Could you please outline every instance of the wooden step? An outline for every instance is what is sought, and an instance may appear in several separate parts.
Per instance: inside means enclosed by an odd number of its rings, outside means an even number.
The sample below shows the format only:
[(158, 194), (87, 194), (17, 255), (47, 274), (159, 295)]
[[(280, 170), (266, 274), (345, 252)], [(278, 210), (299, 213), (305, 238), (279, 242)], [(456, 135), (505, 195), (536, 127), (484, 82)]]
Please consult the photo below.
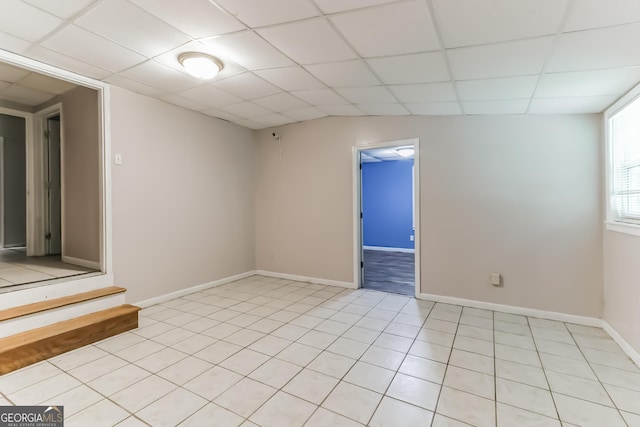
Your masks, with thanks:
[(24, 316), (66, 306), (112, 295), (125, 292), (125, 288), (112, 286), (54, 299), (29, 304), (2, 310), (0, 310), (0, 321), (12, 319)]
[(32, 330), (0, 339), (0, 375), (7, 373), (32, 364), (130, 330), (138, 327), (138, 312), (141, 308), (125, 304), (120, 306), (111, 308)]

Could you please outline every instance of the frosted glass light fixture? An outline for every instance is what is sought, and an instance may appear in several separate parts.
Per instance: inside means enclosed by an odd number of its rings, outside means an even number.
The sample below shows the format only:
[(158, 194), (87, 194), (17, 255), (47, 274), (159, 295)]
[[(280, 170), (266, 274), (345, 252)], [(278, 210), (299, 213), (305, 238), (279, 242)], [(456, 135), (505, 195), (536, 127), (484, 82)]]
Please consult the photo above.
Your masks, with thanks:
[(408, 146), (410, 147), (400, 147), (395, 150), (401, 157), (408, 158), (413, 156), (415, 152), (415, 148)]
[(217, 58), (206, 54), (194, 52), (187, 52), (179, 55), (178, 60), (188, 73), (196, 78), (205, 80), (214, 78), (223, 68), (223, 63)]

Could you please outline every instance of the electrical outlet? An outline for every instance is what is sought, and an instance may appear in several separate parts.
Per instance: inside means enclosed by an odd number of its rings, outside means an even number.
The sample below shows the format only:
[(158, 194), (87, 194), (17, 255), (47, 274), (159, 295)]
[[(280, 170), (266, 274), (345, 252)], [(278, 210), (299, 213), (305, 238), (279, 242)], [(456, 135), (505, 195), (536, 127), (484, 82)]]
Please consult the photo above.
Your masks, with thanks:
[(414, 241), (414, 235), (410, 235), (410, 241)]
[(114, 157), (114, 163), (117, 165), (121, 165), (123, 164), (122, 155), (120, 154), (115, 154)]
[(502, 284), (502, 276), (499, 274), (501, 273), (493, 272), (491, 275), (490, 282), (491, 280), (491, 285), (496, 286), (501, 286)]

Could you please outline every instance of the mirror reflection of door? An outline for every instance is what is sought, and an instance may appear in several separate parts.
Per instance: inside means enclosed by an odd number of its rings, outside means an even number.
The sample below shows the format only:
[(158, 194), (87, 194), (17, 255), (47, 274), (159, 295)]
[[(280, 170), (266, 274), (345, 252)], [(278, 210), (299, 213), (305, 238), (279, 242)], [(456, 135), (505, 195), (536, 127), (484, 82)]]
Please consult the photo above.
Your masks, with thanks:
[(47, 180), (48, 178), (47, 193), (48, 220), (47, 229), (47, 254), (61, 254), (61, 190), (60, 157), (60, 115), (47, 119)]

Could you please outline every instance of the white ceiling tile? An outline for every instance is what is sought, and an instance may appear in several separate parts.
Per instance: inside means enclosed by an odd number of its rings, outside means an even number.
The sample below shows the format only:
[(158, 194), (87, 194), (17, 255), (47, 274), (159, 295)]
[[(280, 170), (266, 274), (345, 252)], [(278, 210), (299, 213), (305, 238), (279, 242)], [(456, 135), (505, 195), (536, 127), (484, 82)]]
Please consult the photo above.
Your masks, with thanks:
[(202, 113), (216, 118), (228, 121), (233, 122), (240, 119), (240, 118), (234, 115), (216, 108), (213, 108), (202, 111)]
[(162, 94), (160, 98), (165, 101), (178, 106), (188, 109), (196, 111), (201, 111), (209, 109), (210, 107), (201, 103), (196, 102), (175, 94)]
[(549, 35), (555, 34), (561, 23), (568, 0), (494, 0), (488, 1), (466, 0), (433, 0), (433, 4), (445, 45), (448, 48), (497, 42)]
[(309, 0), (272, 0), (268, 1), (260, 0), (217, 0), (215, 1), (232, 14), (252, 28), (298, 20), (320, 15), (317, 9)]
[(259, 30), (260, 35), (299, 64), (309, 64), (325, 62), (334, 62), (356, 58), (355, 54), (323, 17), (285, 24)]
[(463, 115), (460, 105), (456, 102), (429, 102), (425, 103), (407, 103), (403, 105), (414, 115), (432, 115), (436, 116), (441, 115)]
[(111, 84), (136, 92), (140, 94), (147, 95), (153, 97), (157, 97), (163, 94), (160, 89), (146, 85), (138, 81), (122, 75), (116, 74), (105, 79), (104, 81)]
[(293, 110), (286, 111), (281, 113), (287, 117), (288, 117), (297, 121), (301, 121), (310, 120), (326, 117), (327, 113), (324, 112), (315, 107), (306, 107)]
[(225, 105), (241, 102), (240, 98), (209, 85), (204, 85), (198, 87), (192, 88), (180, 93), (179, 95), (192, 101), (212, 107), (219, 107)]
[(590, 96), (613, 95), (625, 93), (640, 82), (640, 67), (630, 67), (615, 69), (558, 73), (547, 74), (543, 75), (538, 85), (536, 92), (536, 97), (553, 98), (583, 96)]
[(398, 103), (380, 104), (358, 104), (357, 107), (369, 115), (378, 116), (391, 116), (410, 115), (409, 111), (400, 104)]
[(25, 52), (24, 55), (29, 57), (63, 69), (77, 73), (86, 76), (101, 80), (114, 73), (112, 72), (88, 63), (37, 45), (34, 45)]
[(31, 73), (17, 83), (21, 86), (58, 95), (62, 94), (76, 87), (76, 85), (72, 83), (37, 73)]
[(530, 75), (540, 73), (552, 48), (553, 36), (541, 38), (488, 45), (446, 50), (454, 79), (463, 80), (524, 75)]
[(203, 38), (240, 30), (247, 28), (235, 18), (208, 0), (170, 1), (146, 0), (130, 0), (130, 1), (193, 38)]
[(31, 43), (27, 41), (6, 33), (0, 32), (0, 46), (5, 50), (16, 53), (21, 53), (25, 51), (29, 47)]
[(318, 108), (323, 111), (332, 116), (363, 116), (367, 115), (364, 112), (353, 105), (319, 105)]
[(362, 60), (354, 60), (345, 62), (318, 64), (306, 66), (306, 69), (323, 82), (331, 87), (341, 87), (374, 86), (380, 84), (379, 80), (370, 70)]
[(189, 41), (189, 37), (148, 13), (125, 0), (108, 0), (100, 3), (83, 16), (75, 20), (76, 24), (108, 39), (114, 41), (148, 57), (152, 57), (177, 47)]
[(180, 92), (189, 88), (201, 85), (203, 82), (198, 79), (177, 71), (160, 63), (151, 60), (119, 73), (125, 76), (136, 80), (149, 86), (151, 86), (163, 91), (174, 93)]
[(268, 127), (278, 126), (295, 122), (295, 120), (291, 119), (280, 114), (269, 114), (271, 115), (257, 117), (250, 120)]
[(0, 62), (0, 81), (8, 82), (13, 83), (18, 81), (23, 78), (24, 78), (30, 74), (30, 71), (24, 69)]
[(292, 61), (252, 31), (242, 31), (242, 32), (210, 38), (201, 42), (213, 49), (214, 55), (223, 58), (228, 58), (242, 66), (250, 70), (255, 70), (291, 66), (295, 64)]
[(290, 92), (295, 96), (305, 101), (310, 104), (315, 105), (334, 105), (349, 104), (344, 98), (340, 97), (337, 93), (330, 89), (317, 89), (315, 90), (308, 90), (296, 91)]
[(294, 109), (306, 107), (308, 106), (305, 102), (287, 93), (281, 93), (279, 94), (253, 100), (253, 102), (263, 107), (276, 112), (281, 112)]
[(154, 60), (181, 72), (186, 72), (178, 60), (180, 54), (188, 52), (198, 52), (207, 54), (218, 57), (223, 63), (223, 68), (216, 77), (216, 79), (220, 79), (232, 76), (246, 71), (246, 69), (235, 63), (229, 58), (219, 56), (221, 55), (215, 49), (198, 41), (193, 41), (155, 57)]
[(389, 86), (389, 88), (392, 92), (401, 102), (408, 103), (427, 103), (434, 102), (455, 101), (457, 97), (455, 89), (451, 82), (444, 82), (442, 83), (418, 84)]
[(573, 2), (570, 13), (564, 28), (565, 32), (631, 23), (640, 21), (640, 3), (636, 0), (581, 0)]
[(113, 72), (117, 72), (130, 67), (145, 60), (145, 57), (76, 26), (69, 25), (42, 43), (43, 46), (63, 54), (89, 63)]
[(335, 15), (330, 18), (334, 24), (361, 56), (370, 57), (414, 53), (439, 49), (440, 45), (435, 31), (427, 4), (422, 0), (414, 0), (408, 2), (396, 3), (369, 9), (353, 11)]
[(2, 91), (2, 97), (5, 99), (23, 104), (34, 106), (41, 104), (53, 98), (55, 95), (50, 93), (33, 89), (20, 86), (17, 84), (13, 84)]
[(338, 93), (351, 102), (355, 104), (392, 103), (397, 102), (393, 96), (385, 87), (377, 86), (378, 87), (345, 88), (337, 89)]
[(443, 52), (431, 52), (401, 56), (369, 59), (367, 61), (377, 75), (387, 84), (423, 83), (434, 82), (440, 82), (449, 80), (450, 78), (445, 58)]
[(634, 40), (640, 40), (640, 23), (628, 25), (562, 34), (546, 67), (546, 71), (574, 71), (592, 69), (601, 69), (640, 65), (640, 43), (630, 42)]
[(293, 67), (278, 68), (256, 71), (255, 73), (266, 80), (287, 91), (325, 88), (325, 85), (323, 84), (301, 67), (297, 66)]
[(36, 8), (30, 5), (17, 0), (2, 0), (2, 13), (0, 13), (0, 27), (3, 32), (28, 41), (35, 41), (40, 39), (58, 27), (63, 22), (59, 18)]
[(244, 127), (247, 128), (256, 130), (265, 128), (268, 127), (260, 123), (257, 123), (251, 120), (245, 119), (239, 119), (234, 121), (234, 123)]
[(23, 0), (37, 7), (63, 19), (67, 19), (72, 17), (96, 2), (98, 0), (57, 0), (53, 1), (49, 0)]
[(462, 102), (462, 104), (465, 114), (478, 115), (490, 115), (495, 114), (499, 115), (506, 114), (525, 114), (529, 104), (529, 99), (522, 99), (520, 100), (510, 100), (488, 101), (472, 101)]
[(320, 9), (325, 13), (332, 13), (349, 10), (373, 6), (387, 3), (391, 3), (398, 0), (314, 0)]
[(246, 119), (259, 116), (263, 116), (274, 113), (272, 111), (257, 105), (251, 102), (241, 102), (241, 103), (225, 106), (221, 106), (220, 109), (232, 114), (238, 117)]
[(502, 78), (459, 81), (456, 83), (460, 100), (466, 101), (487, 100), (522, 99), (532, 97), (538, 79), (538, 75), (533, 76), (523, 76)]
[(620, 97), (615, 95), (613, 96), (575, 97), (561, 98), (536, 98), (532, 100), (529, 113), (536, 114), (575, 114), (598, 113), (602, 112)]
[(213, 85), (237, 96), (244, 99), (250, 99), (267, 96), (281, 92), (281, 90), (257, 76), (249, 72), (221, 80), (216, 80)]

